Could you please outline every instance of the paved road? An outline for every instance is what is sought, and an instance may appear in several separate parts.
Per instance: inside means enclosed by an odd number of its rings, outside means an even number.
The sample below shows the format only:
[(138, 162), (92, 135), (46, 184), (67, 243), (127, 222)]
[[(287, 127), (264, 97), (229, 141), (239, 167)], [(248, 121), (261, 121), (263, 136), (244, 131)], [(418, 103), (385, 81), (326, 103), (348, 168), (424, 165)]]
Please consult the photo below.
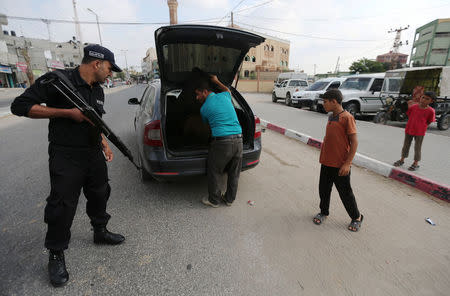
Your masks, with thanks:
[[(263, 150), (260, 166), (242, 173), (236, 202), (232, 207), (208, 208), (199, 203), (207, 191), (206, 177), (190, 178), (179, 182), (142, 184), (134, 167), (114, 149), (117, 158), (109, 165), (112, 191), (108, 209), (112, 216), (109, 228), (127, 235), (126, 244), (111, 247), (94, 245), (88, 220), (84, 212), (85, 200), (82, 196), (72, 229), (72, 241), (66, 256), (71, 281), (65, 288), (55, 289), (48, 284), (46, 272), (47, 255), (43, 246), (45, 227), (42, 216), (46, 197), (49, 191), (46, 146), (46, 120), (20, 119), (10, 116), (0, 119), (0, 179), (2, 183), (0, 192), (0, 295), (265, 295), (448, 295), (450, 284), (448, 269), (450, 265), (450, 205), (397, 182), (358, 168), (353, 169), (352, 176), (359, 207), (366, 217), (361, 233), (351, 233), (346, 228), (349, 220), (335, 192), (332, 197), (331, 216), (321, 227), (312, 224), (312, 217), (318, 210), (318, 150), (270, 131), (263, 134)], [(135, 153), (134, 138), (131, 119), (135, 107), (126, 105), (127, 99), (140, 93), (143, 87), (134, 87), (106, 97), (106, 120)], [(433, 227), (423, 220), (430, 216), (438, 225)], [(247, 205), (248, 200), (256, 201), (254, 206)]]
[[(310, 111), (286, 106), (284, 102), (272, 103), (270, 94), (263, 94), (249, 93), (244, 96), (258, 116), (268, 121), (279, 125), (311, 136), (321, 140), (323, 139), (325, 132), (325, 127), (328, 115)], [(404, 137), (404, 124), (395, 123), (396, 126), (387, 126), (375, 124), (369, 121), (357, 120), (359, 143), (358, 152), (365, 155), (383, 162), (390, 164), (399, 159)], [(446, 131), (440, 131), (433, 124), (429, 129), (423, 143), (421, 167), (416, 174), (440, 183), (450, 185), (450, 155), (449, 151), (450, 143), (450, 129)], [(413, 151), (413, 146), (410, 152), (410, 158), (406, 160), (404, 169), (412, 163)]]

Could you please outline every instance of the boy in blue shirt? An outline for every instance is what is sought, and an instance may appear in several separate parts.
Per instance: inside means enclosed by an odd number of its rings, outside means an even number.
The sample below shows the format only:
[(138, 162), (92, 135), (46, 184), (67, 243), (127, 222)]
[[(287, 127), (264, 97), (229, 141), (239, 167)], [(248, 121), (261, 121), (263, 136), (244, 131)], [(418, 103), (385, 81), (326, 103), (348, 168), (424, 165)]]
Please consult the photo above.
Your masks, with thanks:
[[(242, 164), (242, 153), (243, 149), (242, 134), (242, 130), (235, 111), (232, 101), (230, 91), (226, 86), (221, 83), (215, 75), (211, 75), (209, 80), (218, 87), (222, 92), (217, 94), (211, 91), (208, 79), (199, 79), (194, 87), (196, 98), (202, 105), (200, 112), (203, 121), (209, 124), (212, 132), (212, 138), (209, 147), (207, 163), (208, 189), (209, 196), (201, 200), (204, 204), (215, 208), (219, 206), (220, 198), (224, 201), (227, 206), (231, 206), (236, 197), (238, 182)], [(228, 174), (226, 194), (222, 195), (219, 186), (221, 177), (224, 172)]]

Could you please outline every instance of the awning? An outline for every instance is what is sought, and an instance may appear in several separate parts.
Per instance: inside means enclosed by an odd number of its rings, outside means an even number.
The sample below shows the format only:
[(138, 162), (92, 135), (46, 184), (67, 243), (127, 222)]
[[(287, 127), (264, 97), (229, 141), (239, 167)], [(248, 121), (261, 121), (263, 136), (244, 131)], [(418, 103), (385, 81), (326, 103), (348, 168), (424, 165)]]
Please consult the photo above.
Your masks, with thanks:
[(10, 66), (0, 65), (0, 73), (3, 73), (12, 74), (12, 71)]

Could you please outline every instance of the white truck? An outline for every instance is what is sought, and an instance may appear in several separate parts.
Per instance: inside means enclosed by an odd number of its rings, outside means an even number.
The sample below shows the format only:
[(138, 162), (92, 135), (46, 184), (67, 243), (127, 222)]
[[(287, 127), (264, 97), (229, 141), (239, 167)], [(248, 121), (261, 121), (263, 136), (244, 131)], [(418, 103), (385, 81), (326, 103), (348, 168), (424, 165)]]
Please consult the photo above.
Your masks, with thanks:
[(317, 111), (317, 102), (319, 98), (319, 95), (330, 89), (335, 89), (339, 88), (341, 84), (346, 78), (344, 77), (327, 77), (329, 78), (324, 78), (317, 81), (304, 90), (299, 91), (294, 93), (292, 99), (292, 105), (299, 107), (308, 107), (312, 111)]
[[(379, 97), (383, 84), (385, 73), (374, 73), (372, 74), (361, 74), (349, 76), (341, 85), (338, 89), (342, 92), (343, 98), (342, 104), (345, 109), (354, 116), (358, 114), (376, 114), (383, 105), (383, 104)], [(323, 111), (323, 101), (321, 98), (318, 102), (318, 109)]]
[(293, 93), (306, 89), (308, 87), (308, 83), (306, 79), (288, 79), (275, 86), (272, 92), (272, 101), (276, 103), (278, 99), (284, 99), (286, 104), (286, 105), (291, 106), (292, 104), (292, 97)]

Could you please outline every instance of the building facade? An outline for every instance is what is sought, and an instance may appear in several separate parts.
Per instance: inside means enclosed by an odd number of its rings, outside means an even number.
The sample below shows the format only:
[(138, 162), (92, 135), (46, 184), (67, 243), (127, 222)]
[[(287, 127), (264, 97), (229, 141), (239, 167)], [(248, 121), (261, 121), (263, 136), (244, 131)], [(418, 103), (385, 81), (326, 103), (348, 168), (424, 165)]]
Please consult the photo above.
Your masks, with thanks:
[(156, 78), (158, 77), (159, 70), (157, 61), (157, 57), (155, 48), (150, 48), (146, 51), (146, 55), (142, 60), (141, 64), (142, 70), (142, 74), (146, 76), (145, 77), (149, 79)]
[(258, 72), (281, 72), (288, 71), (289, 67), (290, 41), (263, 34), (257, 32), (253, 32), (267, 39), (261, 44), (254, 48), (251, 48), (246, 56), (245, 56), (240, 73), (241, 77), (250, 78), (255, 78)]
[(377, 56), (376, 60), (377, 62), (386, 63), (391, 63), (394, 61), (402, 65), (407, 64), (408, 56), (407, 54), (397, 53), (395, 53), (391, 51), (391, 52), (380, 55)]
[(83, 46), (74, 38), (67, 42), (52, 42), (48, 40), (31, 38), (26, 38), (22, 36), (16, 36), (15, 31), (2, 31), (0, 37), (0, 80), (3, 87), (15, 87), (20, 86), (26, 83), (28, 86), (33, 83), (35, 79), (48, 72), (57, 69), (69, 69), (77, 67), (81, 62), (83, 54)]
[(415, 66), (419, 66), (450, 65), (450, 18), (445, 19), (437, 19), (417, 29), (416, 30), (414, 41), (411, 53), (410, 65)]

